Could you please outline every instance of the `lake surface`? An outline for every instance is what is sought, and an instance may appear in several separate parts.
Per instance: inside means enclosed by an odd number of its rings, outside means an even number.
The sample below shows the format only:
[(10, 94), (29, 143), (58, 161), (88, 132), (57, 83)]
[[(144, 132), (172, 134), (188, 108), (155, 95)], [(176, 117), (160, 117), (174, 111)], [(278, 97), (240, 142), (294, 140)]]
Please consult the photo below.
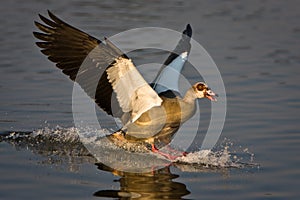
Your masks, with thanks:
[[(300, 55), (300, 13), (298, 1), (151, 1), (144, 2), (132, 1), (21, 1), (13, 0), (1, 4), (0, 11), (1, 33), (0, 38), (0, 134), (3, 136), (13, 132), (35, 134), (37, 138), (19, 137), (11, 135), (9, 139), (0, 140), (0, 199), (81, 199), (112, 198), (127, 199), (131, 198), (158, 199), (294, 199), (299, 198), (300, 161), (299, 156), (300, 144), (299, 119), (300, 97), (299, 93)], [(33, 21), (38, 19), (37, 13), (46, 14), (48, 8), (62, 19), (100, 39), (134, 28), (149, 27), (162, 27), (182, 31), (188, 22), (193, 26), (193, 38), (203, 46), (214, 60), (222, 76), (226, 90), (227, 102), (227, 113), (223, 132), (213, 152), (229, 151), (231, 160), (249, 164), (238, 167), (216, 167), (182, 164), (176, 163), (150, 172), (140, 173), (124, 172), (97, 162), (74, 137), (72, 131), (74, 127), (72, 109), (72, 95), (73, 83), (48, 61), (35, 45), (32, 31), (38, 30), (34, 27)], [(137, 51), (130, 54), (136, 63), (162, 63), (168, 54), (151, 51)], [(210, 101), (200, 100), (202, 127), (189, 150), (197, 152), (202, 134), (206, 130), (210, 114)], [(180, 131), (184, 132), (194, 131), (193, 126)], [(153, 74), (153, 70), (149, 69), (145, 74)]]

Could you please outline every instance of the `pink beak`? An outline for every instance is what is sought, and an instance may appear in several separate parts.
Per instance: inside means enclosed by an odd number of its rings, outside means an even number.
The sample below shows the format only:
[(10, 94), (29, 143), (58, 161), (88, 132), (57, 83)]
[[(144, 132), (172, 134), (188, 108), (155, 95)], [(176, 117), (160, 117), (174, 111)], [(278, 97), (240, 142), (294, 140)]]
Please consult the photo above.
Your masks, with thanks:
[(209, 89), (209, 90), (206, 91), (205, 97), (211, 100), (212, 101), (217, 101), (216, 97), (218, 97), (218, 95), (213, 92), (213, 91)]

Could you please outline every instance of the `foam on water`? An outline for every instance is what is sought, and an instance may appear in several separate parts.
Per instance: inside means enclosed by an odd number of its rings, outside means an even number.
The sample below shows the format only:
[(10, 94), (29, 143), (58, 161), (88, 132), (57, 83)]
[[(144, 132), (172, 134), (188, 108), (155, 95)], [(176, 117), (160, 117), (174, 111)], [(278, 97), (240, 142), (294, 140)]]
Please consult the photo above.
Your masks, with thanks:
[(194, 164), (201, 165), (205, 167), (229, 168), (242, 168), (247, 166), (251, 166), (254, 164), (252, 163), (242, 163), (237, 160), (237, 158), (233, 159), (231, 154), (226, 147), (225, 149), (220, 151), (204, 150), (197, 151), (187, 154), (187, 156), (183, 156), (176, 159), (177, 162), (190, 164)]

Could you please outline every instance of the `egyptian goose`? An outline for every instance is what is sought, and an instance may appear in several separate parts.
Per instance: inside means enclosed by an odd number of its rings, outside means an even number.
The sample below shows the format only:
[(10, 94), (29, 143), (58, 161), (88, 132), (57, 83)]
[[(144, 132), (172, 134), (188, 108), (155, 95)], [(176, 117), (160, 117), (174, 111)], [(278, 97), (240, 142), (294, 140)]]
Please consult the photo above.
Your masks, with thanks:
[[(126, 139), (128, 142), (143, 141), (150, 145), (153, 152), (156, 152), (170, 159), (172, 156), (162, 152), (157, 148), (155, 144), (160, 141), (168, 144), (173, 136), (182, 124), (193, 116), (196, 110), (196, 99), (205, 97), (213, 101), (216, 101), (216, 95), (205, 83), (201, 82), (196, 83), (188, 90), (183, 98), (180, 97), (178, 89), (178, 82), (180, 73), (187, 59), (191, 47), (190, 43), (190, 39), (192, 32), (191, 26), (188, 24), (183, 32), (182, 37), (174, 50), (167, 59), (152, 84), (148, 84), (140, 74), (131, 60), (120, 50), (106, 38), (101, 41), (69, 25), (48, 11), (49, 19), (41, 15), (38, 15), (44, 24), (35, 21), (35, 25), (43, 32), (35, 32), (33, 33), (36, 38), (43, 41), (36, 42), (37, 46), (41, 48), (41, 52), (47, 56), (49, 60), (55, 63), (57, 67), (61, 69), (63, 73), (69, 76), (71, 80), (76, 81), (90, 97), (94, 99), (97, 105), (104, 110), (107, 114), (120, 118), (124, 126), (122, 129), (112, 134), (113, 137)], [(79, 70), (83, 62), (87, 62), (85, 70)], [(113, 104), (117, 101), (117, 105)]]

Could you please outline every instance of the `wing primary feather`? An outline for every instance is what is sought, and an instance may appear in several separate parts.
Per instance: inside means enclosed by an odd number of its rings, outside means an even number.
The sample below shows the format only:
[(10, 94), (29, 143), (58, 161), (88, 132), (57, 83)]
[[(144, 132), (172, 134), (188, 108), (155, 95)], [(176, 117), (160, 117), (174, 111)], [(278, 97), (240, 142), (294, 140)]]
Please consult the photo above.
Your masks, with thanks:
[(48, 26), (46, 26), (40, 23), (35, 21), (36, 22), (34, 22), (37, 27), (42, 31), (48, 33), (54, 33), (55, 31), (56, 30)]
[[(68, 24), (53, 14), (52, 12), (48, 11), (49, 18), (39, 14), (39, 17), (42, 23), (38, 22), (34, 23), (40, 32), (36, 31), (32, 34), (40, 41), (36, 41), (36, 45), (41, 48), (41, 52), (48, 57), (49, 60), (55, 63), (57, 67), (61, 69), (64, 74), (68, 75), (71, 80), (79, 82), (79, 84), (88, 95), (95, 100), (100, 107), (109, 114), (112, 114), (111, 107), (111, 98), (113, 91), (110, 84), (108, 82), (105, 70), (111, 63), (114, 59), (120, 56), (121, 51), (115, 52), (117, 48), (113, 48), (113, 43), (109, 46), (103, 45), (100, 40)], [(99, 46), (101, 46), (99, 53), (100, 60), (94, 59), (90, 53)], [(86, 67), (79, 76), (78, 73), (83, 64)], [(87, 81), (83, 81), (82, 77), (88, 79)], [(104, 71), (103, 76), (101, 76), (101, 71)], [(95, 86), (91, 86), (91, 83), (95, 83)], [(105, 69), (100, 70), (100, 66)], [(89, 78), (93, 79), (89, 83)], [(101, 88), (103, 90), (98, 90), (97, 88)]]

